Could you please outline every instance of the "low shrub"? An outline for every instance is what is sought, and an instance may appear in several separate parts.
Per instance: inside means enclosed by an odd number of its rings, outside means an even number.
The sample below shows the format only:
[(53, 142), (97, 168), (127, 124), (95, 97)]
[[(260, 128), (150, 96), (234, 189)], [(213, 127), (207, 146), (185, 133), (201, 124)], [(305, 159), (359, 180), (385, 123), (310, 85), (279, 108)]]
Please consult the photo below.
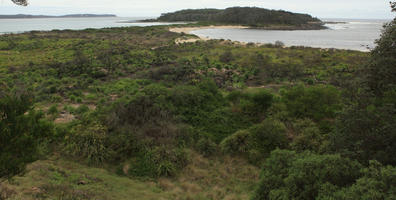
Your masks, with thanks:
[(42, 143), (53, 137), (53, 124), (43, 119), (45, 115), (41, 112), (38, 112), (33, 109), (33, 105), (31, 95), (25, 94), (18, 94), (5, 92), (2, 87), (0, 91), (0, 178), (6, 178), (11, 177), (23, 171), (28, 163), (32, 162), (39, 158), (39, 146), (44, 144)]
[(322, 134), (320, 130), (316, 125), (315, 123), (308, 119), (304, 119), (306, 120), (297, 120), (297, 122), (293, 124), (294, 134), (295, 134), (293, 140), (290, 145), (292, 149), (298, 152), (300, 152), (308, 150), (315, 152), (319, 152), (324, 148), (324, 144), (325, 135)]
[(202, 137), (202, 138), (198, 140), (195, 146), (196, 150), (204, 156), (210, 156), (214, 154), (217, 150), (217, 146), (210, 138), (206, 137)]
[(249, 131), (245, 130), (240, 130), (224, 139), (220, 144), (220, 147), (223, 153), (232, 154), (248, 154), (252, 147), (252, 139)]
[(252, 138), (252, 144), (253, 148), (258, 150), (261, 154), (268, 154), (273, 150), (277, 148), (284, 148), (288, 146), (288, 141), (286, 133), (287, 129), (283, 123), (277, 120), (269, 119), (265, 119), (263, 122), (248, 129)]
[(178, 148), (175, 149), (164, 146), (160, 146), (140, 153), (131, 163), (130, 168), (128, 172), (129, 175), (143, 177), (145, 176), (154, 178), (164, 176), (174, 176), (177, 172), (188, 164), (187, 153), (184, 149)]
[(55, 104), (51, 106), (50, 106), (47, 112), (48, 114), (53, 115), (55, 116), (59, 114), (58, 106), (59, 105)]
[(318, 121), (327, 118), (334, 118), (336, 114), (341, 108), (341, 98), (340, 93), (338, 89), (332, 86), (326, 86), (320, 85), (309, 87), (305, 87), (300, 85), (281, 92), (282, 98), (281, 96), (282, 102), (286, 105), (288, 112), (291, 117), (302, 118), (309, 118)]
[(262, 169), (260, 182), (252, 199), (258, 200), (277, 199), (291, 199), (304, 200), (317, 199), (323, 189), (333, 188), (337, 189), (348, 186), (354, 183), (357, 178), (361, 175), (360, 170), (362, 166), (356, 161), (349, 160), (338, 155), (320, 155), (307, 152), (298, 155), (296, 152), (285, 150), (276, 150), (272, 152), (270, 157), (266, 160)]
[(66, 136), (65, 145), (64, 149), (67, 154), (71, 156), (80, 158), (86, 160), (90, 164), (100, 164), (108, 160), (110, 153), (111, 153), (109, 148), (107, 148), (106, 128), (100, 124), (94, 123), (95, 124), (85, 125), (80, 124), (73, 128), (71, 133)]

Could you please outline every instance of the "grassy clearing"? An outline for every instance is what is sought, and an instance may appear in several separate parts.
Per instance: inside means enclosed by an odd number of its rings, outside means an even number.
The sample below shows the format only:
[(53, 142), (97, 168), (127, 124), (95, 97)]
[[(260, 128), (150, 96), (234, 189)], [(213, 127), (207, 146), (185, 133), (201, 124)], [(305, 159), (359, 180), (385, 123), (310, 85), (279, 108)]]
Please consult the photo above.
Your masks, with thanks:
[(177, 176), (173, 178), (161, 178), (157, 180), (146, 180), (123, 176), (118, 175), (115, 173), (102, 168), (97, 168), (80, 164), (74, 161), (53, 156), (51, 159), (36, 161), (28, 166), (24, 175), (14, 177), (13, 179), (5, 182), (1, 185), (0, 193), (14, 200), (24, 199), (28, 200), (39, 199), (113, 199), (121, 200), (126, 199), (158, 200), (161, 199), (178, 199), (182, 200), (193, 199), (249, 199), (254, 187), (258, 180), (258, 168), (250, 165), (241, 158), (217, 156), (212, 158), (205, 158), (196, 153), (191, 153), (191, 163)]
[(58, 158), (50, 158), (52, 159), (38, 161), (29, 165), (24, 175), (15, 177), (10, 181), (6, 182), (2, 187), (8, 188), (10, 194), (14, 194), (11, 199), (99, 199), (145, 199), (143, 200), (168, 199), (168, 195), (164, 194), (158, 186), (153, 182), (135, 180), (119, 176), (104, 169), (85, 166), (72, 161)]

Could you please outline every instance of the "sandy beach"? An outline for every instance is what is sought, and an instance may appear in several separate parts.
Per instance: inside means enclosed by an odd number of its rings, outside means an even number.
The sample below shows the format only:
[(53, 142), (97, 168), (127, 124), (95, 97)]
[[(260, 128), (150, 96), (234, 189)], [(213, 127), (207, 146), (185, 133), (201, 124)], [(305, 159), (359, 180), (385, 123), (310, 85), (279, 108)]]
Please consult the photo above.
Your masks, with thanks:
[[(175, 27), (169, 28), (169, 31), (179, 33), (191, 34), (192, 31), (204, 29), (245, 29), (250, 27), (244, 26), (215, 26), (211, 25), (213, 26), (209, 26), (191, 27)], [(177, 44), (189, 42), (195, 42), (201, 40), (210, 40), (210, 38), (208, 37), (203, 37), (197, 36), (200, 38), (179, 38), (175, 41)]]
[(192, 31), (204, 29), (245, 29), (250, 27), (244, 26), (215, 26), (211, 25), (213, 26), (209, 26), (191, 27), (174, 27), (169, 29), (169, 31), (179, 33), (183, 33), (190, 34)]

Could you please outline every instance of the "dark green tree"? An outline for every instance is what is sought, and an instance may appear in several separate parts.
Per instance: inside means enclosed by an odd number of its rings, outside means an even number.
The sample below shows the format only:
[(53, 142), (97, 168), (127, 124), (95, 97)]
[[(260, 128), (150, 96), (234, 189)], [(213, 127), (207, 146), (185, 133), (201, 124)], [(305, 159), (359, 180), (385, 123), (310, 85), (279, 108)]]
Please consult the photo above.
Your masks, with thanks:
[(0, 93), (0, 178), (7, 178), (17, 174), (23, 171), (27, 163), (34, 161), (38, 158), (38, 146), (40, 142), (49, 137), (52, 132), (52, 126), (50, 123), (43, 120), (43, 114), (34, 110), (32, 106), (32, 101), (31, 96), (24, 94), (20, 94)]
[[(396, 108), (395, 94), (396, 88), (396, 18), (391, 23), (387, 24), (384, 29), (381, 38), (376, 41), (377, 45), (371, 53), (370, 61), (367, 68), (367, 76), (361, 79), (366, 80), (368, 89), (361, 94), (358, 98), (354, 99), (353, 103), (339, 115), (336, 125), (336, 129), (330, 134), (331, 146), (333, 150), (342, 154), (358, 160), (363, 163), (368, 164), (369, 160), (377, 160), (385, 164), (396, 164), (396, 157), (395, 159), (396, 148), (395, 144), (396, 140), (396, 116), (395, 118)], [(358, 85), (359, 88), (366, 87), (366, 85)], [(394, 10), (395, 3), (392, 4)]]
[(342, 200), (359, 199), (363, 200), (384, 199), (394, 199), (396, 195), (396, 187), (394, 183), (396, 182), (396, 167), (390, 166), (382, 166), (379, 162), (375, 161), (370, 161), (369, 167), (361, 170), (364, 176), (356, 180), (356, 181), (353, 185), (349, 187), (343, 188), (337, 191), (331, 191), (331, 187), (327, 188), (330, 189), (327, 194), (325, 191), (316, 199), (324, 200), (328, 200), (335, 199)]
[(340, 92), (335, 87), (331, 86), (326, 86), (320, 85), (312, 87), (305, 87), (300, 85), (293, 87), (288, 90), (282, 92), (282, 100), (285, 104), (289, 113), (292, 117), (301, 118), (309, 118), (315, 120), (321, 120), (327, 118), (334, 118), (336, 113), (341, 108), (341, 104)]
[(395, 108), (387, 106), (377, 108), (373, 106), (365, 108), (360, 108), (356, 106), (353, 106), (341, 113), (336, 122), (336, 129), (330, 134), (331, 146), (333, 150), (342, 154), (358, 160), (363, 163), (367, 164), (369, 160), (375, 159), (385, 164), (396, 164), (396, 157), (395, 159), (396, 148), (395, 144), (396, 140), (396, 125)]
[[(381, 37), (376, 42), (377, 46), (371, 51), (371, 58), (367, 69), (368, 79), (368, 83), (371, 90), (377, 95), (381, 95), (388, 90), (396, 87), (396, 17), (393, 21), (385, 25)], [(396, 12), (396, 2), (392, 2), (391, 4), (393, 12)]]
[(265, 162), (261, 174), (261, 178), (257, 189), (252, 199), (256, 200), (279, 199), (311, 200), (315, 199), (321, 194), (323, 190), (329, 187), (339, 189), (353, 184), (356, 179), (360, 177), (360, 172), (361, 166), (358, 162), (336, 155), (320, 155), (307, 152), (298, 155), (295, 151), (281, 150), (275, 150)]

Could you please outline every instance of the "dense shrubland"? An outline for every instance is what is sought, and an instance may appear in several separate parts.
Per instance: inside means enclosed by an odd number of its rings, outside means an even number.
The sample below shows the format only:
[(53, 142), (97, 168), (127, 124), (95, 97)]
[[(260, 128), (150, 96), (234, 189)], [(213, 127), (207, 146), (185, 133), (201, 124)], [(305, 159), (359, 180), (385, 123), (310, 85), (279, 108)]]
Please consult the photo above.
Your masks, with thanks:
[(32, 108), (32, 99), (29, 95), (22, 91), (11, 91), (2, 85), (0, 93), (0, 129), (1, 133), (0, 138), (0, 144), (1, 148), (0, 155), (0, 178), (9, 178), (23, 171), (26, 165), (40, 157), (40, 151), (43, 150), (40, 145), (49, 141), (53, 138), (53, 128), (50, 122), (43, 119), (43, 113), (36, 111)]
[(199, 22), (203, 24), (211, 23), (220, 24), (231, 24), (244, 25), (259, 28), (271, 27), (273, 28), (285, 26), (285, 27), (289, 26), (296, 29), (319, 29), (324, 28), (321, 24), (320, 20), (309, 15), (289, 12), (280, 10), (271, 10), (255, 7), (233, 7), (220, 10), (222, 9), (190, 9), (178, 11), (171, 13), (167, 13), (163, 14), (155, 20), (160, 21), (175, 22), (179, 21), (186, 22)]
[[(200, 174), (190, 180), (198, 181), (201, 188), (216, 187), (208, 183), (203, 172), (192, 167), (198, 164), (208, 168), (216, 163), (223, 163), (230, 157), (246, 160), (244, 166), (251, 170), (230, 182), (222, 181), (233, 167), (226, 167), (225, 173), (212, 172), (213, 182), (222, 182), (221, 186), (230, 190), (227, 184), (241, 185), (237, 191), (255, 199), (385, 199), (395, 197), (395, 163), (395, 124), (394, 49), (394, 21), (387, 26), (376, 48), (369, 54), (361, 52), (329, 49), (325, 50), (301, 47), (282, 48), (272, 45), (242, 45), (220, 40), (180, 44), (175, 44), (173, 40), (181, 35), (168, 32), (166, 27), (126, 28), (74, 31), (35, 32), (0, 36), (1, 123), (0, 174), (2, 178), (10, 178), (24, 171), (26, 163), (55, 156), (87, 166), (104, 168), (112, 173), (132, 179), (162, 181), (164, 177), (183, 177), (187, 173)], [(56, 198), (61, 188), (47, 187), (44, 197)], [(227, 196), (217, 190), (217, 196), (209, 195), (199, 197), (203, 199), (221, 199)], [(262, 167), (259, 182), (254, 176), (256, 167)], [(55, 170), (57, 179), (68, 179), (62, 173)], [(83, 198), (73, 193), (69, 198)], [(67, 190), (74, 191), (73, 181)], [(92, 193), (83, 193), (85, 198)], [(62, 185), (59, 181), (51, 185)]]

